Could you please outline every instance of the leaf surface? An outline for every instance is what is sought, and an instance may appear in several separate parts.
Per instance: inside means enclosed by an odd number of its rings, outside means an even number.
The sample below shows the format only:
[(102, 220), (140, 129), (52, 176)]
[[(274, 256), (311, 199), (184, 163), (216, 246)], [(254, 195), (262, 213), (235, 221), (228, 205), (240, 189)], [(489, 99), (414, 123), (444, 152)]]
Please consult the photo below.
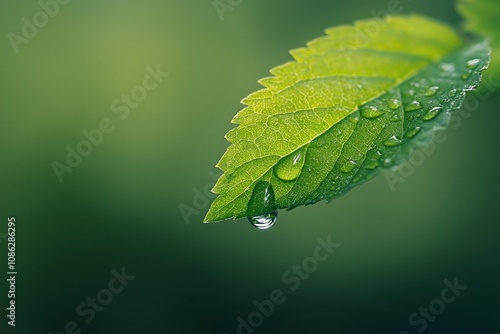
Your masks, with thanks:
[(273, 76), (259, 81), (265, 88), (250, 95), (242, 101), (246, 106), (231, 121), (239, 125), (227, 133), (226, 137), (231, 144), (217, 165), (224, 172), (212, 191), (218, 194), (205, 218), (207, 222), (267, 214), (274, 209), (288, 209), (338, 197), (354, 186), (370, 179), (383, 169), (393, 167), (409, 156), (412, 150), (428, 142), (433, 131), (447, 125), (452, 110), (459, 108), (466, 92), (476, 87), (488, 62), (489, 49), (486, 41), (465, 46), (455, 31), (447, 26), (420, 16), (392, 16), (383, 20), (369, 20), (357, 22), (354, 26), (342, 26), (326, 30), (327, 36), (308, 42), (308, 47), (291, 51), (294, 61), (272, 69)]
[(491, 63), (487, 72), (491, 72), (497, 81), (500, 81), (500, 26), (498, 21), (500, 17), (500, 1), (496, 0), (460, 0), (457, 5), (459, 11), (466, 19), (464, 26), (466, 30), (487, 38), (491, 39), (492, 52)]

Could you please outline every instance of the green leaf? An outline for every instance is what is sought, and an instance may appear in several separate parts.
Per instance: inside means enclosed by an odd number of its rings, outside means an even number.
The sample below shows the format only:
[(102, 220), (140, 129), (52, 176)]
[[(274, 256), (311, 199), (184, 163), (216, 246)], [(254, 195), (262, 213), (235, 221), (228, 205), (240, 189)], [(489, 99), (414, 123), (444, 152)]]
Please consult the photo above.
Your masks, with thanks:
[(500, 80), (500, 26), (498, 22), (500, 15), (500, 0), (461, 0), (456, 4), (459, 11), (465, 18), (464, 28), (469, 31), (490, 39), (493, 52), (492, 51), (491, 63), (489, 67), (488, 72), (493, 74), (495, 80)]
[(383, 21), (369, 20), (357, 22), (354, 26), (343, 26), (327, 30), (327, 36), (311, 41), (308, 47), (290, 51), (295, 60), (270, 70), (274, 77), (259, 80), (266, 88), (252, 94), (242, 101), (247, 106), (234, 117), (233, 122), (239, 125), (225, 136), (232, 143), (217, 165), (224, 171), (213, 190), (218, 195), (205, 218), (206, 222), (268, 214), (277, 209), (288, 209), (338, 197), (354, 186), (374, 177), (381, 169), (393, 167), (409, 156), (412, 150), (428, 142), (433, 131), (447, 125), (451, 110), (459, 108), (466, 92), (475, 88), (479, 83), (482, 70), (487, 66), (489, 49), (485, 41), (466, 46), (452, 29), (440, 23), (418, 16), (396, 16), (387, 18)]

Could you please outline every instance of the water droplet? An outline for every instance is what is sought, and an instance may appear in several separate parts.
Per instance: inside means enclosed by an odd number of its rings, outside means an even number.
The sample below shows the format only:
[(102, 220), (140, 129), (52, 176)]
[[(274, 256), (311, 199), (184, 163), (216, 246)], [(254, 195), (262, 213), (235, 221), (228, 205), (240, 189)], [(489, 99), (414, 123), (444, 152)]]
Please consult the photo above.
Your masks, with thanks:
[(365, 118), (370, 119), (374, 119), (384, 114), (384, 111), (379, 110), (377, 107), (373, 106), (368, 106), (370, 107), (365, 107), (362, 109), (361, 110), (361, 115)]
[(453, 64), (449, 63), (442, 63), (440, 66), (441, 69), (446, 72), (454, 72), (455, 70), (455, 66)]
[(358, 175), (354, 177), (351, 181), (353, 183), (357, 183), (361, 181), (362, 180), (362, 176)]
[(390, 147), (395, 147), (400, 145), (402, 141), (396, 136), (392, 136), (383, 143), (385, 146)]
[(365, 168), (369, 170), (372, 170), (378, 167), (379, 165), (378, 161), (374, 160), (372, 160), (368, 161), (365, 165)]
[(390, 119), (391, 122), (400, 122), (402, 119), (400, 115), (396, 114), (394, 114)]
[(340, 166), (339, 170), (344, 173), (350, 173), (357, 165), (356, 161), (352, 160), (350, 160), (344, 164), (341, 166)]
[(426, 121), (434, 119), (442, 110), (444, 108), (440, 107), (435, 107), (431, 109), (421, 118)]
[(469, 79), (472, 73), (472, 71), (468, 71), (464, 73), (463, 73), (461, 77), (463, 79), (461, 80), (465, 80)]
[(257, 216), (248, 217), (249, 222), (255, 227), (261, 230), (267, 229), (271, 227), (277, 220), (278, 213), (276, 209), (275, 211), (274, 211), (270, 213)]
[(440, 88), (437, 86), (433, 86), (428, 88), (425, 94), (425, 96), (430, 97), (435, 95)]
[(404, 136), (406, 137), (404, 138), (412, 138), (418, 134), (420, 132), (421, 128), (422, 127), (416, 127), (406, 132)]
[(472, 59), (468, 61), (467, 62), (467, 67), (470, 69), (474, 69), (479, 65), (480, 61), (480, 59)]
[(405, 92), (404, 91), (404, 96), (409, 97), (414, 96), (415, 92), (413, 89), (411, 89), (409, 90)]
[(266, 181), (259, 181), (255, 185), (250, 199), (248, 203), (246, 215), (247, 215), (250, 222), (259, 229), (264, 229), (270, 227), (277, 220), (277, 211), (275, 205), (275, 197), (272, 185)]
[(450, 96), (448, 97), (455, 97), (456, 93), (457, 93), (457, 89), (452, 89), (453, 90), (450, 90), (448, 95)]
[(272, 186), (269, 182), (263, 181), (258, 181), (253, 190), (247, 209), (248, 220), (249, 220), (251, 224), (259, 229), (266, 229), (272, 226), (276, 222), (278, 213), (275, 206), (275, 198)]
[(347, 118), (351, 123), (356, 124), (359, 122), (359, 116), (355, 115), (351, 115), (353, 116)]
[(421, 103), (417, 101), (413, 101), (411, 102), (405, 106), (404, 110), (408, 112), (409, 111), (413, 111), (421, 109), (422, 107)]
[(273, 170), (276, 177), (283, 181), (292, 181), (296, 180), (299, 176), (301, 172), (304, 163), (305, 153), (305, 149), (301, 149), (281, 159), (275, 166)]
[(338, 175), (334, 177), (334, 181), (336, 182), (340, 182), (343, 178), (339, 175)]
[(363, 90), (363, 85), (359, 84), (357, 84), (357, 88), (361, 90), (362, 88)]
[(392, 99), (388, 101), (388, 105), (390, 109), (395, 110), (401, 107), (401, 104), (400, 100), (396, 99)]
[(386, 158), (383, 162), (384, 167), (388, 168), (389, 167), (393, 164), (393, 160), (390, 158)]

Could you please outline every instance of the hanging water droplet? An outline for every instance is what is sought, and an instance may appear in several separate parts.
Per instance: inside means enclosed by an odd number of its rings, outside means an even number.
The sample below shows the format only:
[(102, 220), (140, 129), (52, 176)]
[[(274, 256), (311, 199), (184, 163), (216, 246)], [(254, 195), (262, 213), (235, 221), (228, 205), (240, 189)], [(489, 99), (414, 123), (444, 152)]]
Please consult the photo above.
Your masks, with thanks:
[(401, 103), (400, 100), (396, 99), (391, 99), (388, 101), (388, 105), (390, 109), (395, 110), (401, 107)]
[(426, 121), (434, 119), (442, 110), (444, 108), (440, 107), (435, 107), (431, 109), (421, 118)]
[(273, 170), (276, 177), (283, 181), (293, 181), (297, 179), (302, 169), (304, 163), (305, 157), (305, 147), (281, 159), (275, 166)]
[(470, 69), (474, 69), (479, 65), (480, 61), (480, 59), (472, 59), (468, 61), (467, 62), (467, 67)]
[(258, 181), (255, 186), (248, 204), (246, 213), (251, 224), (260, 229), (265, 229), (271, 227), (277, 219), (277, 211), (275, 205), (275, 197), (272, 185), (266, 181)]
[(357, 166), (357, 162), (353, 160), (349, 160), (349, 161), (345, 163), (341, 166), (340, 166), (339, 170), (344, 173), (349, 173)]
[(411, 102), (405, 106), (404, 110), (408, 112), (409, 111), (413, 111), (421, 109), (422, 107), (421, 103), (417, 101), (413, 101)]
[(392, 136), (383, 143), (385, 146), (390, 147), (395, 147), (400, 145), (402, 141), (396, 136)]
[(463, 81), (464, 80), (467, 80), (469, 77), (470, 79), (470, 77), (472, 73), (472, 71), (466, 71), (468, 72), (464, 72), (461, 77)]
[(378, 109), (377, 107), (373, 106), (369, 106), (361, 109), (361, 116), (368, 119), (374, 119), (383, 115), (384, 113), (384, 111)]
[(428, 88), (425, 94), (425, 96), (430, 97), (435, 95), (440, 88), (437, 86), (433, 86)]
[(249, 222), (255, 227), (261, 230), (267, 229), (271, 227), (277, 220), (278, 213), (276, 210), (270, 213), (257, 216), (248, 217)]
[(406, 138), (412, 138), (418, 134), (420, 132), (421, 128), (422, 127), (416, 127), (406, 132), (404, 136)]

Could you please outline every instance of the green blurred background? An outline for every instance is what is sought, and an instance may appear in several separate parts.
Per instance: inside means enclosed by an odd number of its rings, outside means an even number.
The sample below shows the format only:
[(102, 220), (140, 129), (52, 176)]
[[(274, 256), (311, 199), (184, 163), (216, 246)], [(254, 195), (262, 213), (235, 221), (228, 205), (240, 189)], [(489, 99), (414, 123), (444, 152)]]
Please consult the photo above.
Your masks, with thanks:
[[(392, 189), (383, 175), (329, 204), (324, 203), (280, 213), (280, 219), (270, 231), (255, 230), (246, 220), (201, 224), (209, 205), (201, 202), (199, 213), (190, 215), (188, 224), (178, 207), (192, 206), (195, 193), (211, 183), (216, 163), (228, 145), (223, 136), (232, 126), (229, 121), (241, 107), (239, 100), (260, 87), (257, 80), (268, 75), (268, 69), (292, 59), (287, 52), (322, 34), (325, 28), (359, 20), (387, 8), (388, 0), (243, 1), (220, 19), (211, 0), (73, 1), (61, 6), (58, 12), (16, 55), (7, 36), (10, 31), (20, 35), (24, 17), (30, 18), (41, 9), (35, 1), (0, 3), (0, 30), (4, 35), (0, 51), (0, 150), (2, 154), (0, 180), (0, 233), (6, 233), (7, 216), (17, 218), (17, 327), (6, 326), (6, 241), (0, 238), (2, 314), (1, 333), (60, 333), (68, 321), (75, 321), (83, 333), (237, 333), (237, 316), (246, 317), (256, 309), (252, 302), (267, 299), (273, 289), (283, 289), (287, 299), (254, 333), (416, 333), (420, 327), (410, 326), (408, 317), (440, 296), (444, 279), (457, 280), (469, 288), (434, 321), (429, 323), (425, 333), (499, 333), (500, 270), (498, 265), (500, 208), (498, 140), (498, 96), (481, 102), (457, 129), (448, 129), (447, 138), (405, 181)], [(111, 119), (116, 128), (60, 183), (51, 167), (54, 161), (64, 163), (67, 145), (74, 148), (84, 138), (81, 131), (95, 129), (103, 118)], [(313, 254), (317, 237), (328, 237), (343, 245), (292, 293), (283, 282), (281, 274)], [(123, 268), (136, 278), (88, 324), (75, 312), (77, 306), (106, 287), (114, 270)], [(113, 101), (143, 82), (147, 66), (157, 66), (170, 75), (122, 120), (109, 107)], [(405, 13), (422, 13), (459, 27), (461, 21), (452, 1), (402, 0)]]

